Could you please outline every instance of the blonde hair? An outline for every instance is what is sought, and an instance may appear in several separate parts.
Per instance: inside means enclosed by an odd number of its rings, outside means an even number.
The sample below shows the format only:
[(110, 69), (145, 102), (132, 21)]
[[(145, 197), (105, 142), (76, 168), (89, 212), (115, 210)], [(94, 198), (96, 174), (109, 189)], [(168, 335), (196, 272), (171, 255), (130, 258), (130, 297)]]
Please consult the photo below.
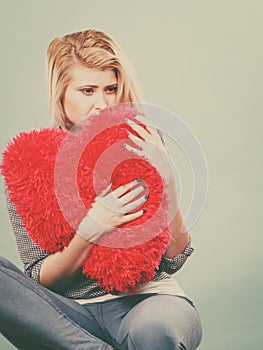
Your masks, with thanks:
[(91, 29), (66, 35), (61, 38), (55, 38), (50, 44), (47, 51), (47, 57), (48, 79), (50, 108), (50, 112), (55, 124), (59, 125), (69, 130), (73, 125), (65, 114), (62, 101), (66, 89), (70, 81), (72, 68), (77, 64), (90, 69), (100, 70), (113, 69), (117, 78), (117, 103), (133, 103), (140, 102), (140, 98), (134, 79), (133, 73), (128, 61), (123, 52), (113, 39), (101, 31)]

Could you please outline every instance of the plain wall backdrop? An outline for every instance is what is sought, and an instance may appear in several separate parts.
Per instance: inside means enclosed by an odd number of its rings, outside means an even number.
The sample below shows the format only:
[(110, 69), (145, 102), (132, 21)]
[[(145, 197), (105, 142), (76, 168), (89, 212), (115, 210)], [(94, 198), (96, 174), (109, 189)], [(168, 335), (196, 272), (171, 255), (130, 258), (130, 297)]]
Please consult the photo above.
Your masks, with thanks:
[[(251, 0), (217, 0), (109, 1), (15, 0), (1, 1), (0, 25), (1, 29), (1, 53), (0, 58), (1, 80), (1, 134), (0, 147), (2, 152), (8, 141), (22, 130), (29, 130), (50, 124), (45, 75), (45, 55), (48, 44), (55, 37), (83, 29), (96, 28), (108, 32), (125, 51), (136, 71), (144, 92), (145, 101), (161, 106), (179, 115), (191, 128), (202, 145), (208, 163), (209, 181), (207, 199), (203, 212), (191, 231), (195, 252), (181, 271), (177, 273), (176, 278), (198, 307), (203, 322), (204, 334), (200, 350), (220, 350), (224, 349), (241, 350), (249, 349), (258, 350), (262, 349), (262, 231), (262, 161), (263, 157), (262, 132), (263, 128), (262, 107), (262, 65), (263, 59), (262, 36), (263, 32), (262, 21), (263, 6), (261, 1)], [(1, 212), (0, 254), (10, 259), (21, 267), (1, 190)], [(191, 170), (182, 152), (173, 146), (171, 152), (183, 180), (183, 209), (187, 208), (191, 197), (192, 186)], [(6, 350), (15, 348), (0, 336), (0, 350)]]

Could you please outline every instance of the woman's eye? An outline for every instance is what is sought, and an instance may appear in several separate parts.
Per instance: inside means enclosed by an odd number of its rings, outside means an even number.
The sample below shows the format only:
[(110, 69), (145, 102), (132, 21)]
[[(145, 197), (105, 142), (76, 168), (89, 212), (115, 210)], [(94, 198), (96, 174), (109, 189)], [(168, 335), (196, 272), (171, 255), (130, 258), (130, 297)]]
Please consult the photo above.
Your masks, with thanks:
[(92, 88), (84, 88), (86, 89), (82, 89), (81, 92), (86, 95), (90, 95), (94, 93), (94, 89)]
[(117, 86), (111, 86), (113, 87), (108, 87), (106, 90), (106, 92), (110, 94), (118, 92), (117, 91)]

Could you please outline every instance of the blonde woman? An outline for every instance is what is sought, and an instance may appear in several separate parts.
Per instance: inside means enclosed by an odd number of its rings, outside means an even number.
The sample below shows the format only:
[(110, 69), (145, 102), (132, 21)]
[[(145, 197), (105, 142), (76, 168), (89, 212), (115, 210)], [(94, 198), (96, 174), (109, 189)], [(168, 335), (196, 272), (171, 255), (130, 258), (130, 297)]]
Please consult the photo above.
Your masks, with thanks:
[[(170, 223), (171, 242), (161, 260), (159, 268), (154, 277), (148, 284), (142, 286), (138, 293), (131, 295), (106, 292), (93, 280), (84, 276), (80, 273), (83, 262), (87, 257), (93, 241), (109, 230), (144, 215), (144, 211), (138, 208), (148, 199), (143, 194), (143, 187), (135, 180), (112, 191), (109, 188), (96, 198), (94, 204), (82, 221), (67, 248), (58, 253), (49, 254), (33, 242), (26, 231), (16, 210), (7, 193), (7, 205), (21, 260), (25, 268), (24, 274), (8, 260), (1, 258), (0, 281), (1, 300), (0, 305), (0, 328), (3, 335), (19, 349), (68, 349), (72, 350), (97, 349), (134, 349), (139, 350), (168, 349), (196, 349), (201, 341), (201, 326), (199, 316), (193, 303), (185, 294), (172, 275), (179, 270), (193, 251), (188, 233), (182, 234), (180, 229), (184, 221), (179, 210)], [(54, 39), (49, 46), (47, 56), (49, 77), (50, 109), (56, 126), (68, 131), (85, 116), (117, 103), (134, 103), (140, 100), (127, 60), (118, 45), (105, 33), (95, 30), (86, 30)], [(176, 191), (175, 180), (168, 161), (163, 155), (159, 135), (154, 129), (148, 128), (147, 133), (148, 143), (140, 141), (139, 146), (149, 162), (164, 169), (169, 197), (174, 200)], [(97, 198), (106, 199), (113, 195), (115, 199), (105, 208)], [(129, 136), (136, 147), (129, 147), (131, 153), (136, 153), (138, 138)], [(144, 139), (145, 129), (130, 125)]]

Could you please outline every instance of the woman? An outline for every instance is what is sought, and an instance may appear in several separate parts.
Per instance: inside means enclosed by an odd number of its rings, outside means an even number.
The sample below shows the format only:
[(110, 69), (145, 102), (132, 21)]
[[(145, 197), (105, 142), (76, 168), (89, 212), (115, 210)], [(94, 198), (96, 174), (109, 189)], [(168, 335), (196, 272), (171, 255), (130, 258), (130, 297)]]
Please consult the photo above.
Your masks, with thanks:
[[(180, 232), (184, 221), (179, 210), (169, 223), (171, 240), (160, 262), (159, 268), (151, 282), (141, 287), (138, 293), (131, 295), (125, 295), (121, 293), (107, 293), (93, 280), (84, 276), (80, 273), (83, 262), (87, 257), (93, 242), (110, 230), (144, 215), (144, 211), (138, 208), (147, 201), (147, 196), (143, 195), (144, 187), (135, 180), (112, 191), (109, 185), (98, 197), (78, 227), (74, 236), (67, 247), (58, 253), (51, 254), (41, 248), (33, 242), (26, 231), (16, 210), (7, 193), (7, 206), (14, 231), (20, 256), (25, 268), (25, 275), (10, 262), (3, 258), (1, 260), (0, 289), (1, 293), (0, 312), (1, 333), (19, 349), (112, 349), (178, 349), (196, 349), (201, 341), (201, 327), (199, 317), (195, 307), (171, 275), (180, 269), (192, 252), (189, 234)], [(125, 57), (115, 42), (105, 33), (94, 30), (87, 30), (55, 39), (50, 44), (47, 54), (48, 63), (51, 112), (56, 125), (65, 130), (69, 130), (87, 115), (118, 103), (134, 103), (140, 100)], [(142, 138), (130, 133), (129, 137), (134, 146), (127, 145), (127, 149), (132, 153), (138, 153), (138, 149), (155, 166), (164, 170), (168, 196), (172, 203), (176, 202), (175, 179), (158, 133), (152, 128), (145, 129), (138, 124), (130, 123), (131, 129)], [(103, 200), (108, 202), (108, 207), (102, 204)], [(139, 116), (140, 122), (145, 120)]]

